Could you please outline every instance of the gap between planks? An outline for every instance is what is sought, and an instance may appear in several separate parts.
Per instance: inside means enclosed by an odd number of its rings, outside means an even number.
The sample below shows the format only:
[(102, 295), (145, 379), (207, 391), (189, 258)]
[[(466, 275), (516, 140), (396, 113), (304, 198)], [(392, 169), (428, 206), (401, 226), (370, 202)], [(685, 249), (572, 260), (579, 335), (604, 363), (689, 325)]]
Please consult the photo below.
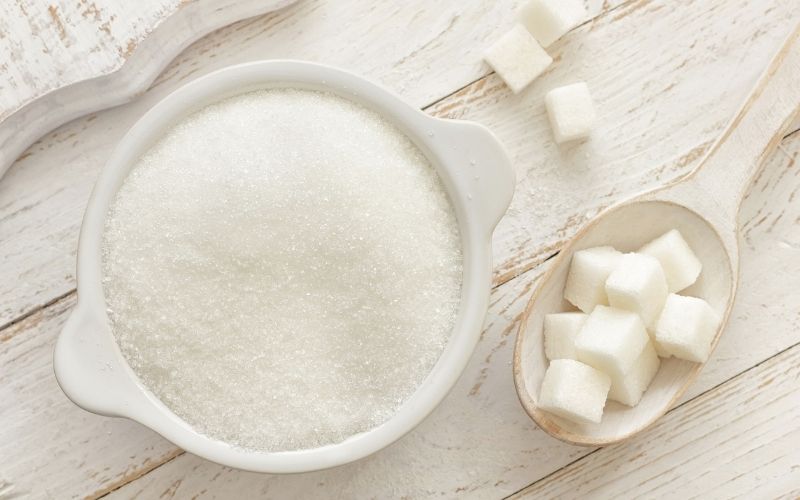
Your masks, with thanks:
[[(490, 68), (488, 72), (468, 83), (422, 106), (421, 109), (425, 111), (469, 88), (480, 83), (496, 73)], [(595, 15), (590, 17), (585, 21), (569, 30), (568, 34), (583, 27), (614, 12), (631, 4), (632, 3), (642, 1), (640, 0), (625, 0), (625, 1), (608, 9), (603, 10)], [(552, 256), (544, 260), (549, 260)]]
[[(667, 413), (658, 419), (659, 420), (666, 417), (675, 411), (691, 403), (700, 398), (710, 394), (718, 390), (722, 387), (740, 378), (757, 369), (764, 364), (774, 360), (776, 358), (780, 357), (793, 349), (800, 347), (800, 342), (797, 342), (764, 359), (757, 363), (733, 375), (691, 398), (686, 400), (670, 409)], [(566, 464), (562, 467), (531, 483), (504, 498), (503, 500), (510, 500), (516, 498), (521, 498), (525, 491), (540, 483), (547, 481), (558, 474), (563, 470), (571, 467), (587, 459), (594, 454), (603, 450), (603, 447), (597, 447), (585, 454)]]
[[(101, 498), (146, 475), (185, 453), (185, 452), (176, 448), (175, 453), (166, 454), (163, 460), (156, 462), (152, 466), (142, 470), (137, 473), (102, 490), (96, 492), (90, 497)], [(24, 314), (0, 328), (0, 340), (9, 340), (2, 338), (2, 332), (9, 327), (22, 321), (39, 312), (71, 298), (77, 290), (73, 289)], [(670, 412), (699, 397), (714, 391), (731, 380), (741, 376), (773, 358), (798, 345), (798, 343), (764, 360), (759, 363), (728, 378), (711, 388), (675, 407)], [(493, 289), (510, 282), (517, 278), (520, 278), (537, 269), (544, 263), (557, 255), (558, 250), (535, 265), (493, 285)], [(516, 494), (552, 476), (564, 468), (580, 462), (600, 450), (600, 448), (593, 450), (559, 469), (519, 490)], [(800, 124), (796, 124), (790, 132), (785, 135), (784, 140), (800, 132)], [(487, 77), (483, 77), (470, 84), (476, 84)]]
[[(705, 397), (719, 390), (724, 386), (737, 380), (756, 370), (764, 364), (770, 362), (796, 348), (800, 347), (800, 341), (729, 377), (710, 388), (679, 404), (672, 408), (663, 416), (659, 419), (664, 418), (683, 407), (694, 402), (699, 398)], [(169, 454), (169, 458), (158, 464), (144, 470), (124, 482), (121, 481), (106, 489), (94, 493), (86, 498), (100, 499), (154, 471), (186, 453), (184, 450), (179, 450), (174, 453)], [(504, 497), (504, 500), (509, 500), (520, 497), (526, 490), (557, 475), (563, 470), (573, 466), (587, 459), (594, 454), (603, 450), (603, 448), (596, 448), (541, 478), (529, 484), (508, 496)]]
[[(496, 284), (502, 283), (539, 263), (550, 254), (558, 249), (559, 235), (570, 233), (587, 217), (602, 206), (612, 203), (618, 195), (614, 195), (615, 187), (599, 199), (597, 203), (591, 200), (591, 196), (577, 196), (576, 213), (572, 214), (566, 222), (556, 220), (567, 216), (572, 205), (559, 205), (553, 212), (558, 213), (562, 211), (566, 215), (554, 217), (556, 224), (548, 223), (544, 226), (547, 231), (537, 230), (525, 226), (526, 221), (518, 215), (521, 210), (536, 208), (537, 202), (546, 201), (540, 207), (548, 206), (548, 201), (552, 202), (555, 195), (547, 194), (559, 191), (564, 181), (574, 177), (575, 172), (570, 169), (564, 169), (560, 172), (554, 172), (552, 177), (561, 179), (552, 186), (546, 186), (542, 197), (535, 198), (536, 194), (530, 185), (536, 177), (542, 173), (542, 165), (529, 165), (537, 155), (525, 146), (516, 159), (520, 170), (521, 178), (520, 189), (517, 194), (516, 207), (511, 207), (515, 212), (510, 212), (509, 216), (497, 231), (496, 240), (499, 248), (497, 254), (498, 264), (495, 279)], [(12, 299), (8, 301), (13, 307), (9, 306), (0, 323), (0, 329), (7, 322), (24, 313), (29, 308), (35, 308), (46, 302), (53, 296), (64, 292), (74, 286), (74, 271), (57, 276), (59, 268), (64, 269), (65, 265), (69, 268), (73, 268), (72, 258), (64, 258), (64, 254), (73, 254), (75, 245), (75, 237), (79, 220), (77, 215), (83, 202), (70, 201), (64, 196), (60, 196), (53, 202), (47, 205), (31, 217), (23, 216), (13, 220), (23, 223), (30, 223), (30, 219), (37, 223), (50, 211), (58, 207), (58, 203), (69, 203), (68, 207), (72, 209), (64, 220), (53, 223), (48, 222), (41, 225), (47, 232), (62, 231), (53, 250), (45, 252), (40, 248), (33, 247), (36, 251), (32, 257), (11, 257), (8, 268), (13, 272), (18, 260), (21, 265), (17, 275), (21, 281), (27, 273), (32, 277), (30, 286), (19, 287), (20, 291), (15, 298), (13, 288), (5, 291), (4, 295)], [(499, 79), (491, 76), (488, 85), (483, 76), (474, 82), (480, 82), (466, 89), (464, 96), (459, 95), (452, 99), (456, 101), (463, 100), (464, 107), (469, 110), (468, 115), (476, 114), (469, 117), (477, 121), (489, 122), (496, 127), (496, 131), (510, 147), (509, 153), (515, 152), (520, 133), (506, 138), (503, 132), (505, 127), (509, 127), (509, 113), (519, 107), (520, 103), (503, 103), (508, 96), (513, 99), (503, 87)], [(644, 177), (637, 175), (619, 178), (623, 188), (631, 194), (646, 186), (650, 187), (659, 183), (661, 175), (672, 175), (688, 163), (695, 161), (703, 152), (713, 138), (707, 141), (699, 141), (700, 147), (694, 148), (689, 144), (681, 143), (680, 148), (670, 147), (665, 154), (669, 155), (672, 151), (689, 150), (690, 154), (681, 157), (675, 161), (668, 159), (665, 164), (660, 157), (658, 163), (645, 162), (652, 165), (661, 165), (658, 169), (648, 168), (653, 174)], [(549, 132), (546, 127), (546, 117), (534, 109), (532, 116), (536, 116), (537, 120), (532, 123), (527, 120), (523, 120), (523, 127), (515, 126), (524, 138), (529, 132), (538, 130), (537, 139), (541, 139), (545, 148), (552, 147), (549, 137)], [(631, 13), (641, 9), (642, 2), (632, 3), (628, 1), (616, 9), (617, 14), (605, 16), (607, 20), (613, 18), (623, 17), (632, 18)], [(91, 177), (87, 176), (78, 182), (74, 182), (59, 188), (61, 190), (75, 188), (82, 194), (91, 182)], [(449, 87), (440, 85), (436, 91), (427, 93), (419, 102), (428, 102), (434, 99), (436, 95), (449, 91), (453, 86), (461, 85), (457, 81)], [(107, 151), (94, 157), (93, 161), (83, 163), (91, 166), (82, 173), (95, 174)], [(484, 65), (472, 65), (473, 69), (461, 81), (472, 80), (489, 70)], [(628, 162), (625, 173), (631, 170), (636, 171), (635, 164), (627, 160), (633, 156), (627, 148), (624, 154), (620, 156), (620, 162)], [(447, 109), (453, 109), (453, 105), (445, 106), (439, 104), (437, 108), (429, 109), (428, 112), (440, 116), (448, 116)], [(197, 54), (197, 50), (190, 50), (178, 60), (175, 66), (186, 66), (187, 61), (192, 61), (192, 54)], [(597, 28), (607, 28), (606, 23), (602, 22), (595, 22), (583, 27), (583, 31), (587, 35)], [(498, 115), (503, 115), (496, 122), (487, 116), (487, 108), (491, 112), (494, 100), (498, 106)], [(536, 83), (542, 88), (559, 83), (557, 78), (547, 78), (550, 74), (543, 81)], [(601, 189), (608, 185), (602, 180), (604, 167), (594, 171)], [(574, 40), (567, 40), (560, 47), (554, 50), (561, 52), (575, 45)], [(556, 65), (552, 73), (557, 74), (562, 73), (563, 64), (567, 64), (566, 68), (570, 68), (569, 61), (562, 61), (562, 65)], [(49, 262), (40, 262), (49, 256), (60, 259), (58, 266), (54, 266)], [(43, 278), (31, 273), (35, 273), (37, 264), (45, 268)], [(616, 164), (612, 156), (604, 160), (602, 167), (612, 166)], [(537, 92), (531, 104), (539, 105), (541, 101), (541, 92)], [(33, 191), (34, 207), (44, 200)], [(54, 139), (59, 133), (55, 132), (52, 139), (44, 142), (58, 144), (65, 141)], [(34, 238), (40, 244), (46, 243), (47, 236), (41, 235)], [(197, 47), (202, 47), (200, 55), (211, 49), (201, 43)], [(80, 132), (77, 127), (64, 140), (71, 138)], [(272, 24), (264, 23), (259, 33), (263, 33)], [(599, 0), (589, 0), (588, 3), (597, 8)], [(649, 146), (645, 144), (642, 148), (637, 147), (634, 151), (646, 151)], [(724, 116), (713, 127), (724, 125)], [(589, 209), (585, 216), (581, 211), (585, 204)], [(640, 178), (646, 181), (628, 181), (627, 178)], [(190, 75), (193, 70), (176, 80), (181, 80)], [(12, 216), (26, 207), (21, 207), (14, 212), (10, 212)], [(533, 211), (532, 216), (541, 217), (541, 213)], [(462, 116), (461, 112), (450, 115), (454, 117)], [(616, 4), (621, 0), (614, 0), (607, 3)], [(652, 97), (641, 104), (652, 102)], [(617, 15), (622, 7), (622, 16)], [(175, 75), (174, 69), (167, 72)], [(78, 199), (85, 199), (83, 193)], [(65, 150), (57, 154), (66, 154)], [(213, 47), (220, 45), (220, 40)], [(646, 80), (645, 84), (654, 83)], [(615, 8), (608, 5), (609, 10)], [(253, 23), (245, 23), (245, 27)], [(400, 88), (405, 89), (401, 82)], [(581, 70), (579, 65), (575, 70)], [(670, 125), (666, 130), (672, 130)], [(47, 144), (48, 149), (53, 144)], [(530, 115), (523, 112), (523, 116)], [(697, 152), (691, 156), (692, 151)], [(570, 55), (575, 55), (573, 50)], [(136, 112), (129, 115), (135, 116)], [(597, 139), (605, 139), (604, 136)], [(481, 44), (487, 43), (483, 40)], [(83, 141), (92, 141), (87, 139)], [(604, 141), (595, 141), (601, 143)], [(13, 247), (9, 249), (14, 251)]]
[[(96, 492), (93, 497), (100, 498), (140, 478), (185, 453), (181, 450), (176, 449), (174, 454), (165, 455), (166, 460), (154, 463), (153, 466), (140, 471), (123, 481), (110, 485), (108, 489), (104, 489)], [(713, 391), (733, 379), (739, 377), (784, 352), (798, 345), (797, 343), (769, 357), (755, 365), (731, 376), (707, 390), (670, 410), (670, 412), (675, 409), (682, 407), (686, 402), (692, 401), (698, 397), (709, 393)], [(36, 309), (36, 311), (25, 315), (26, 318), (37, 312), (47, 309), (71, 298), (75, 292), (75, 288), (50, 301), (47, 304)], [(596, 449), (588, 453), (564, 466), (568, 467), (585, 459), (600, 450)], [(521, 273), (503, 283), (508, 283), (514, 279), (523, 277), (533, 270), (538, 269), (540, 264), (533, 268)], [(527, 488), (544, 480), (559, 471), (554, 472), (535, 482), (525, 487)], [(800, 132), (800, 126), (785, 136), (788, 138)], [(555, 256), (557, 252), (543, 260), (546, 261)], [(18, 323), (25, 318), (19, 318), (12, 323)], [(2, 338), (2, 330), (0, 330), (0, 340), (9, 340)], [(497, 284), (492, 288), (497, 288), (501, 284)], [(517, 491), (523, 491), (525, 488)]]
[(52, 306), (71, 296), (72, 294), (76, 293), (77, 289), (73, 287), (67, 291), (53, 298), (46, 302), (23, 313), (19, 316), (4, 324), (0, 325), (0, 340), (8, 340), (3, 338), (3, 332), (7, 329)]
[[(567, 242), (569, 238), (565, 238), (557, 241), (554, 252), (541, 259), (534, 262), (529, 265), (511, 272), (500, 275), (492, 284), (492, 290), (493, 290), (510, 281), (527, 273), (536, 269), (541, 265), (552, 259), (558, 255), (562, 246)], [(12, 320), (0, 325), (0, 336), (3, 331), (66, 298), (77, 292), (74, 287), (64, 293), (53, 298), (42, 304), (24, 312)], [(471, 86), (479, 84), (494, 73), (490, 73), (452, 92), (423, 108), (425, 111), (451, 96)], [(791, 129), (782, 137), (781, 143), (800, 132), (800, 120), (791, 127)]]
[[(53, 299), (42, 305), (35, 308), (31, 311), (25, 313), (19, 317), (4, 325), (0, 326), (0, 335), (2, 331), (8, 327), (22, 320), (63, 300), (70, 297), (75, 292), (74, 288), (67, 292)], [(493, 286), (493, 288), (497, 288), (502, 284), (509, 282), (516, 278), (524, 275), (528, 272), (538, 267), (541, 263), (558, 254), (556, 251), (555, 253), (544, 259), (538, 262), (533, 263), (531, 267), (523, 269), (519, 269), (517, 273), (510, 273), (501, 277)], [(472, 82), (432, 103), (425, 106), (426, 109), (432, 106), (451, 95), (472, 85), (475, 85), (493, 74), (489, 73)], [(130, 480), (132, 481), (168, 462), (167, 460)], [(615, 10), (632, 2), (628, 1), (621, 5), (610, 10)], [(800, 130), (800, 129), (796, 129), (788, 135), (792, 135)], [(560, 241), (555, 248), (559, 248), (563, 241)], [(575, 461), (579, 461), (586, 457), (583, 457)], [(722, 382), (720, 385), (726, 382)]]
[[(555, 251), (539, 261), (535, 262), (530, 266), (520, 269), (519, 272), (501, 275), (492, 285), (492, 290), (497, 288), (510, 281), (536, 269), (541, 265), (556, 257), (560, 253), (560, 249), (569, 239), (563, 239), (558, 241)], [(66, 292), (53, 298), (45, 303), (27, 311), (12, 320), (0, 325), (0, 333), (16, 324), (65, 299), (76, 293), (77, 289), (73, 287)], [(483, 76), (445, 96), (433, 103), (424, 107), (426, 110), (441, 101), (473, 85), (477, 84), (491, 75)], [(785, 141), (800, 132), (800, 120), (791, 127), (790, 131), (785, 134), (781, 142)]]
[[(554, 258), (560, 253), (560, 249), (569, 239), (558, 240), (555, 251), (539, 261), (535, 262), (530, 266), (520, 269), (515, 273), (509, 273), (502, 275), (493, 282), (491, 289), (493, 290), (503, 285), (536, 269), (543, 264)], [(46, 309), (76, 293), (77, 289), (73, 287), (66, 292), (51, 299), (45, 303), (33, 308), (10, 321), (0, 325), (0, 336), (2, 336), (3, 331), (28, 318)], [(424, 107), (425, 111), (439, 102), (471, 86), (477, 84), (488, 77), (493, 73), (490, 73), (454, 91), (431, 104)], [(792, 129), (783, 136), (781, 142), (785, 141), (800, 132), (800, 120), (790, 128)]]
[[(49, 306), (55, 301), (59, 300), (74, 292), (74, 288), (30, 308), (32, 309), (20, 311), (18, 315), (0, 324), (0, 332)], [(437, 98), (433, 99), (428, 103), (420, 107), (424, 110), (428, 110), (456, 94), (476, 85), (483, 85), (485, 80), (494, 74), (488, 66), (484, 65), (481, 76), (460, 87)], [(637, 4), (638, 0), (625, 0), (618, 4), (609, 7), (606, 3), (596, 14), (590, 15), (586, 21), (570, 31), (575, 31), (597, 20), (628, 6)], [(534, 267), (534, 264), (523, 269), (517, 268), (496, 278), (493, 287), (498, 286)], [(169, 73), (169, 67), (163, 74), (156, 78), (149, 90), (158, 86), (163, 82), (164, 75)], [(256, 23), (257, 19), (241, 21), (235, 25), (241, 27)], [(179, 61), (183, 56), (179, 55), (172, 62)], [(29, 152), (22, 155), (19, 159), (29, 156)], [(539, 265), (544, 259), (534, 263)]]
[[(729, 375), (712, 387), (690, 398), (669, 410), (670, 415), (676, 409), (684, 407), (685, 403), (694, 401), (699, 397), (706, 397), (726, 384), (733, 380), (743, 376), (767, 362), (794, 348), (798, 347), (800, 343), (795, 342), (789, 347), (783, 349), (775, 354), (771, 354), (757, 363), (747, 368), (735, 372)], [(136, 475), (134, 479), (113, 489), (105, 490), (98, 498), (109, 494), (139, 479), (169, 463), (175, 458), (183, 456), (185, 452), (178, 452), (173, 459), (167, 460), (160, 464), (154, 466), (146, 471)], [(551, 478), (560, 471), (586, 459), (598, 451), (600, 449), (594, 449), (554, 471), (543, 478), (531, 483), (524, 488), (517, 490), (516, 494), (548, 478)], [(792, 137), (800, 131), (800, 127), (795, 125), (790, 132), (784, 136), (787, 138)], [(523, 276), (527, 277), (530, 270), (526, 271), (516, 276), (522, 279)], [(516, 278), (512, 278), (505, 283), (513, 281)], [(514, 323), (511, 323), (511, 328), (513, 332)], [(533, 268), (538, 269), (540, 264)], [(529, 290), (526, 295), (530, 294)]]

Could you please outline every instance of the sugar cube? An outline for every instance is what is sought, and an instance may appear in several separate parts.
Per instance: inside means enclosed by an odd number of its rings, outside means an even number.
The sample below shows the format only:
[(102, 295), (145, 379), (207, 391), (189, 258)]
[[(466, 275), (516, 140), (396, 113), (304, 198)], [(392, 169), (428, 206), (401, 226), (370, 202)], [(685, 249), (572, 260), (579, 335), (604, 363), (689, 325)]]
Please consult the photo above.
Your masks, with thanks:
[(667, 358), (672, 357), (672, 354), (663, 347), (661, 345), (657, 340), (655, 332), (655, 329), (649, 329), (648, 332), (652, 344), (659, 358)]
[(545, 104), (556, 143), (561, 143), (585, 138), (589, 136), (596, 117), (593, 101), (587, 84), (583, 82), (573, 84), (556, 88), (547, 93), (545, 97)]
[(679, 358), (696, 362), (706, 362), (710, 353), (712, 343), (720, 324), (720, 318), (707, 302), (699, 298), (669, 294), (662, 312), (657, 323), (655, 336), (657, 341), (665, 351)]
[(564, 298), (584, 312), (591, 313), (596, 305), (609, 305), (605, 287), (607, 279), (623, 254), (609, 246), (591, 248), (575, 252), (572, 257), (571, 265), (566, 282), (564, 293)]
[(484, 58), (511, 89), (515, 93), (519, 92), (537, 77), (553, 62), (551, 58), (527, 30), (522, 25), (516, 24), (513, 29), (503, 36), (486, 51)]
[(647, 388), (657, 372), (660, 365), (659, 358), (652, 344), (648, 342), (637, 360), (627, 374), (622, 377), (616, 376), (611, 378), (612, 382), (608, 397), (610, 399), (629, 406), (634, 406), (638, 404), (644, 392)]
[(604, 373), (578, 361), (565, 359), (551, 361), (546, 371), (542, 384), (538, 407), (542, 410), (552, 413), (577, 423), (599, 423), (602, 418), (603, 410), (611, 383), (609, 376)]
[(666, 280), (664, 273), (658, 260), (650, 255), (631, 253), (622, 256), (613, 272), (609, 275), (606, 286), (609, 304), (613, 307), (638, 313), (649, 330), (653, 328), (664, 305), (668, 292)]
[(544, 339), (545, 353), (548, 360), (565, 359), (577, 359), (575, 349), (575, 338), (588, 317), (587, 314), (579, 312), (562, 313), (546, 314), (544, 321)]
[(586, 10), (581, 0), (531, 0), (523, 5), (519, 13), (519, 19), (533, 36), (546, 48), (570, 30), (583, 22), (586, 18)]
[(575, 341), (578, 360), (606, 373), (613, 377), (623, 377), (630, 371), (649, 341), (649, 337), (639, 316), (632, 312), (599, 305), (594, 310), (589, 316), (578, 334)]
[(666, 276), (669, 291), (673, 293), (680, 291), (690, 286), (697, 280), (702, 268), (702, 264), (678, 230), (673, 229), (648, 243), (641, 248), (638, 252), (652, 256), (659, 260)]

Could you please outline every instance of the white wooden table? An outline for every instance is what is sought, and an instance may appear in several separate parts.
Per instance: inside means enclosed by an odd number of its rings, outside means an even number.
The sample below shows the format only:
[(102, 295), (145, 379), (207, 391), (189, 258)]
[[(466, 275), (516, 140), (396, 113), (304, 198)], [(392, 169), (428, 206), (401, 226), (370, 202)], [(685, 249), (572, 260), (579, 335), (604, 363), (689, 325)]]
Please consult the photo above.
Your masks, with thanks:
[[(800, 21), (797, 0), (586, 0), (592, 18), (550, 49), (557, 63), (522, 95), (513, 96), (481, 61), (481, 50), (511, 26), (516, 0), (411, 0), (304, 0), (287, 9), (233, 25), (199, 40), (170, 64), (149, 90), (129, 104), (74, 120), (49, 134), (25, 151), (0, 181), (0, 498), (108, 497), (113, 498), (323, 498), (582, 497), (797, 497), (800, 493), (800, 193), (800, 133), (789, 132), (750, 191), (742, 211), (742, 283), (729, 326), (709, 364), (681, 402), (648, 431), (626, 443), (602, 449), (572, 447), (546, 436), (523, 413), (513, 389), (510, 361), (519, 315), (550, 258), (587, 218), (609, 204), (689, 173), (725, 126), (789, 31)], [(258, 475), (224, 468), (186, 453), (135, 423), (88, 414), (70, 403), (57, 387), (52, 370), (53, 343), (75, 299), (75, 253), (81, 215), (97, 173), (121, 136), (153, 103), (187, 80), (229, 64), (264, 58), (300, 58), (335, 64), (381, 82), (434, 115), (474, 120), (489, 126), (505, 144), (518, 171), (518, 186), (512, 207), (494, 235), (496, 278), (486, 329), (469, 366), (450, 395), (421, 426), (389, 448), (365, 460), (333, 470), (293, 476)], [(599, 105), (599, 126), (590, 142), (558, 148), (552, 141), (543, 106), (543, 94), (552, 87), (577, 80), (587, 80)]]

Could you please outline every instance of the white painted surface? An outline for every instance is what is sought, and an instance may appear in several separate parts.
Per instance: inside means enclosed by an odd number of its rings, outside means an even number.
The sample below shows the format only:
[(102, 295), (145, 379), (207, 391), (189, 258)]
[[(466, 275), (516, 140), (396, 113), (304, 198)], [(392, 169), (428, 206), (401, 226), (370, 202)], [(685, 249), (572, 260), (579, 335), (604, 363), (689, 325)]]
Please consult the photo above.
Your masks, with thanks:
[(587, 496), (609, 498), (794, 498), (800, 493), (800, 470), (798, 466), (797, 438), (800, 428), (800, 347), (797, 345), (728, 381), (718, 388), (677, 409), (642, 435), (642, 439), (600, 450), (585, 459), (566, 467), (522, 492), (513, 498), (540, 498), (579, 499)]
[[(544, 355), (543, 324), (547, 313), (569, 311), (562, 296), (575, 251), (609, 245), (623, 252), (633, 251), (662, 234), (674, 229), (679, 230), (702, 264), (702, 271), (696, 282), (681, 293), (706, 300), (721, 321), (710, 334), (710, 351), (714, 349), (726, 326), (738, 285), (739, 253), (737, 218), (744, 193), (781, 141), (800, 108), (800, 29), (792, 32), (728, 127), (693, 173), (671, 184), (613, 206), (586, 224), (549, 264), (553, 267), (543, 278), (527, 309), (517, 340), (514, 361), (515, 384), (523, 406), (540, 427), (555, 437), (571, 443), (593, 446), (614, 444), (627, 439), (649, 426), (673, 406), (703, 368), (707, 354), (693, 363), (683, 356), (663, 360), (657, 373), (637, 405), (632, 407), (610, 403), (604, 408), (602, 421), (595, 424), (578, 424), (539, 409), (539, 395), (548, 365)], [(608, 278), (609, 301), (614, 304), (611, 288), (615, 272)]]
[(40, 1), (18, 0), (0, 5), (0, 54), (6, 55), (0, 62), (0, 177), (20, 153), (36, 139), (59, 125), (90, 112), (126, 102), (145, 90), (166, 65), (181, 51), (201, 36), (230, 23), (286, 6), (295, 0), (160, 0), (136, 1), (114, 0)]
[[(286, 496), (293, 498), (340, 498), (367, 497), (452, 498), (458, 495), (479, 498), (499, 498), (556, 472), (593, 449), (567, 445), (546, 435), (527, 419), (516, 397), (510, 371), (516, 325), (540, 270), (534, 270), (496, 289), (485, 334), (471, 362), (456, 388), (433, 415), (411, 434), (387, 450), (361, 462), (332, 471), (300, 476), (261, 476), (224, 469), (187, 454), (168, 463), (120, 490), (115, 498), (173, 496), (177, 498), (190, 497), (204, 490), (221, 498), (232, 494)], [(790, 157), (779, 153), (771, 161), (743, 208), (743, 222), (752, 244), (743, 239), (741, 287), (728, 327), (710, 361), (678, 405), (705, 393), (712, 402), (703, 407), (725, 405), (730, 390), (724, 384), (734, 376), (800, 342), (800, 292), (793, 285), (800, 273), (800, 205), (791, 206), (789, 199), (800, 194), (800, 173), (793, 161), (800, 156), (800, 133), (783, 143)], [(795, 447), (773, 455), (769, 450), (753, 457), (740, 480), (750, 488), (769, 487), (788, 489), (794, 484), (791, 475), (761, 475), (756, 471), (780, 456), (782, 467), (800, 465), (800, 451)], [(727, 433), (703, 443), (704, 436), (715, 431), (725, 419), (707, 419), (697, 424), (692, 440), (713, 450), (716, 439), (728, 440), (744, 450), (754, 446), (749, 434)], [(651, 450), (648, 455), (670, 452), (669, 440), (655, 441), (646, 433), (623, 444)], [(722, 486), (736, 474), (714, 474), (714, 460), (698, 466), (698, 474), (706, 473), (721, 482), (710, 480), (706, 487)], [(693, 458), (694, 446), (667, 456), (667, 465), (681, 464)], [(668, 420), (672, 435), (679, 434), (681, 418)], [(798, 380), (788, 375), (775, 383), (797, 387)], [(616, 478), (620, 491), (636, 485), (620, 476)], [(613, 471), (626, 463), (613, 461), (605, 467)], [(717, 460), (730, 455), (729, 448), (721, 448)], [(574, 487), (571, 483), (559, 484), (560, 492)], [(652, 474), (658, 473), (665, 463), (655, 464)], [(778, 405), (771, 417), (779, 419)]]
[[(520, 407), (513, 388), (510, 359), (517, 319), (546, 265), (540, 265), (598, 208), (687, 173), (729, 120), (800, 15), (789, 0), (711, 0), (592, 2), (592, 12), (610, 11), (580, 27), (550, 48), (556, 60), (552, 69), (519, 96), (512, 96), (479, 60), (483, 48), (511, 25), (514, 2), (337, 2), (306, 0), (278, 13), (240, 23), (203, 38), (174, 61), (147, 92), (132, 103), (71, 122), (32, 146), (0, 182), (0, 332), (0, 492), (38, 497), (98, 496), (116, 488), (116, 497), (219, 498), (260, 494), (269, 497), (469, 497), (500, 498), (542, 479), (591, 451), (558, 442), (536, 428)], [(231, 63), (267, 57), (300, 57), (343, 66), (389, 86), (419, 107), (434, 103), (431, 113), (477, 120), (491, 127), (507, 146), (520, 180), (512, 210), (495, 236), (496, 281), (486, 330), (466, 371), (445, 401), (419, 428), (382, 453), (343, 468), (302, 476), (267, 476), (237, 472), (182, 454), (156, 435), (130, 422), (87, 414), (67, 401), (52, 377), (52, 344), (74, 300), (74, 255), (80, 218), (95, 177), (117, 140), (148, 107), (185, 80)], [(786, 139), (746, 198), (742, 214), (742, 282), (729, 327), (712, 358), (681, 402), (709, 393), (689, 404), (709, 409), (734, 403), (727, 388), (758, 385), (761, 368), (746, 370), (800, 342), (800, 292), (795, 285), (800, 272), (800, 174), (795, 160), (800, 154), (800, 133)], [(628, 444), (646, 448), (644, 457), (609, 454), (574, 473), (577, 464), (547, 479), (547, 491), (597, 491), (596, 471), (616, 470), (632, 459), (642, 477), (660, 477), (671, 467), (688, 461), (708, 485), (740, 491), (786, 492), (797, 483), (798, 449), (757, 445), (776, 441), (773, 434), (717, 431), (730, 415), (695, 420), (692, 443), (674, 447), (644, 438)], [(554, 146), (541, 99), (548, 89), (574, 80), (588, 80), (599, 106), (601, 126), (590, 142), (568, 148)], [(782, 393), (767, 389), (758, 401), (773, 401), (748, 421), (781, 424)], [(654, 427), (669, 437), (682, 430), (680, 408)], [(713, 466), (731, 454), (721, 439), (744, 451), (727, 473)], [(612, 492), (634, 487), (625, 477), (608, 476)], [(779, 370), (774, 387), (798, 382)], [(708, 460), (693, 460), (698, 449), (711, 454)]]

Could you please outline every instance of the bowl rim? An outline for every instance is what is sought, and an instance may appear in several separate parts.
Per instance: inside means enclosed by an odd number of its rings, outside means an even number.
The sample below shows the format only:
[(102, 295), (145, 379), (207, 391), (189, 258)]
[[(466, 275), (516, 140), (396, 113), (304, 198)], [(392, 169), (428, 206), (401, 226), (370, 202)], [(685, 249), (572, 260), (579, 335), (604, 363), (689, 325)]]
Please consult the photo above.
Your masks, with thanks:
[[(515, 174), (503, 147), (488, 129), (475, 123), (435, 118), (408, 104), (393, 93), (350, 72), (320, 64), (293, 60), (270, 60), (229, 66), (191, 81), (170, 93), (147, 111), (121, 139), (101, 171), (88, 203), (80, 231), (77, 259), (78, 302), (58, 337), (54, 355), (54, 371), (60, 387), (73, 402), (91, 412), (135, 420), (187, 451), (226, 466), (258, 472), (291, 473), (319, 470), (355, 461), (388, 446), (419, 424), (443, 400), (466, 366), (480, 336), (492, 282), (491, 241), (493, 230), (507, 209), (514, 191)], [(334, 444), (304, 450), (273, 452), (245, 450), (200, 434), (173, 413), (144, 386), (122, 356), (109, 328), (101, 280), (100, 253), (106, 210), (136, 159), (156, 141), (159, 133), (184, 116), (212, 102), (249, 91), (269, 87), (290, 87), (327, 91), (362, 104), (394, 122), (427, 156), (445, 185), (459, 223), (464, 255), (464, 275), (458, 319), (447, 345), (430, 373), (407, 401), (383, 424)]]

